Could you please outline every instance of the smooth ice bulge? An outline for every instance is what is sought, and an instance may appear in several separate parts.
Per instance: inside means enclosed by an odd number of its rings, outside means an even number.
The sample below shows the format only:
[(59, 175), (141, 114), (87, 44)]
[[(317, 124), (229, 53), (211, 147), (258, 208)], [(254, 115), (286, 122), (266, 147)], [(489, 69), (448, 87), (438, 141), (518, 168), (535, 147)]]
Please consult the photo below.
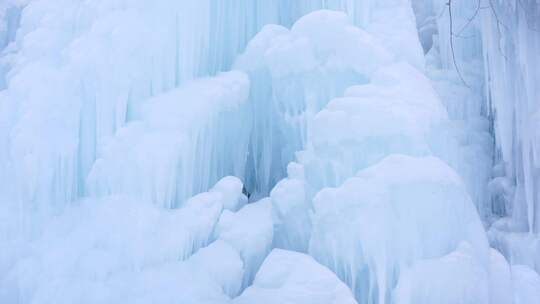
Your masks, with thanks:
[(373, 166), (359, 172), (358, 175), (347, 180), (339, 188), (325, 188), (314, 197), (313, 231), (309, 245), (309, 253), (322, 263), (335, 271), (355, 292), (360, 302), (373, 303), (379, 301), (384, 304), (398, 281), (397, 275), (403, 271), (402, 267), (420, 259), (441, 256), (455, 249), (463, 241), (473, 245), (472, 254), (485, 261), (487, 255), (487, 241), (483, 228), (472, 203), (460, 179), (448, 166), (438, 159), (433, 157), (419, 158), (397, 155), (392, 155)]

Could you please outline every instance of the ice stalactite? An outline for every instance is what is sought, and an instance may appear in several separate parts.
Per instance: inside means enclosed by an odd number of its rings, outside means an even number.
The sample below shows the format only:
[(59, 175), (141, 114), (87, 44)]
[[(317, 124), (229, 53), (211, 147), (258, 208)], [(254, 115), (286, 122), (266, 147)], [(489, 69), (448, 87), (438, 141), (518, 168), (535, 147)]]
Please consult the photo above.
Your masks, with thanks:
[[(524, 263), (538, 270), (539, 261), (536, 257), (540, 254), (538, 243), (540, 210), (538, 206), (537, 139), (535, 128), (538, 106), (539, 62), (537, 56), (540, 49), (539, 31), (540, 4), (536, 1), (451, 1), (453, 34), (450, 33), (450, 16), (447, 1), (417, 1), (417, 13), (419, 22), (427, 28), (434, 28), (435, 40), (432, 57), (440, 61), (440, 66), (454, 72), (457, 83), (462, 82), (481, 97), (462, 104), (468, 108), (456, 109), (458, 113), (480, 112), (491, 120), (489, 128), (495, 141), (493, 159), (495, 164), (490, 175), (491, 180), (486, 190), (482, 211), (487, 226), (491, 227), (489, 235), (493, 246), (501, 250), (512, 263)], [(423, 11), (419, 8), (430, 8)]]
[(520, 1), (504, 2), (496, 1), (491, 4), (491, 10), (482, 13), (482, 27), (486, 73), (488, 84), (488, 96), (493, 115), (497, 147), (500, 153), (500, 161), (506, 177), (514, 182), (516, 186), (514, 196), (507, 212), (515, 222), (525, 224), (521, 228), (537, 236), (540, 235), (539, 164), (537, 124), (539, 105), (540, 62), (538, 55), (540, 48), (540, 4), (536, 1)]
[(87, 180), (88, 195), (97, 196), (116, 194), (136, 194), (142, 199), (167, 208), (176, 208), (188, 197), (206, 190), (223, 176), (232, 175), (242, 177), (247, 157), (247, 148), (250, 131), (249, 126), (251, 120), (246, 103), (249, 90), (249, 81), (246, 75), (241, 72), (228, 72), (212, 78), (195, 80), (169, 92), (154, 97), (144, 102), (140, 120), (134, 120), (118, 130), (115, 137), (111, 138), (101, 148)]
[(316, 12), (302, 18), (294, 24), (290, 31), (286, 28), (272, 25), (266, 27), (249, 43), (245, 53), (240, 56), (234, 67), (248, 72), (252, 80), (250, 97), (254, 115), (253, 137), (250, 146), (250, 158), (248, 169), (247, 186), (256, 193), (267, 194), (273, 185), (284, 176), (287, 163), (294, 158), (294, 153), (306, 147), (315, 114), (320, 111), (331, 98), (342, 95), (348, 86), (359, 83), (365, 83), (370, 75), (380, 64), (392, 61), (392, 56), (375, 42), (368, 34), (352, 25), (345, 14), (327, 10)]
[[(435, 48), (428, 57), (427, 78), (416, 69), (423, 68), (413, 56), (395, 57), (399, 60), (408, 59), (408, 63), (387, 64), (368, 77), (368, 83), (346, 89), (344, 98), (333, 99), (317, 114), (309, 131), (309, 144), (305, 150), (296, 154), (296, 162), (288, 166), (288, 178), (280, 182), (271, 193), (274, 207), (275, 242), (277, 246), (308, 252), (333, 271), (352, 288), (361, 303), (384, 303), (398, 300), (404, 303), (428, 303), (446, 300), (450, 303), (463, 299), (484, 303), (491, 301), (496, 279), (487, 244), (487, 240), (478, 211), (483, 217), (491, 215), (486, 193), (491, 165), (492, 142), (488, 133), (489, 122), (481, 116), (486, 114), (481, 94), (482, 82), (479, 73), (467, 73), (467, 80), (477, 80), (470, 88), (449, 65), (445, 66)], [(395, 193), (402, 187), (412, 192), (406, 210), (431, 210), (430, 215), (441, 213), (440, 218), (469, 221), (469, 224), (447, 224), (451, 227), (463, 227), (453, 236), (445, 236), (439, 249), (430, 248), (426, 239), (441, 237), (437, 232), (431, 238), (423, 228), (434, 224), (422, 224), (417, 228), (405, 223), (399, 223), (396, 231), (411, 228), (402, 238), (395, 232), (389, 232), (388, 248), (381, 240), (381, 232), (399, 220), (381, 219), (381, 227), (374, 228), (373, 224), (378, 215), (399, 214), (399, 204), (405, 202), (408, 195)], [(400, 157), (391, 156), (381, 161), (383, 157), (394, 153), (401, 153), (415, 156), (434, 155), (448, 162), (452, 169), (439, 159), (431, 158), (445, 167), (448, 174), (438, 180), (436, 172), (428, 172), (419, 191), (413, 185), (392, 186), (392, 178), (404, 183), (415, 180), (411, 175), (421, 174), (419, 168), (438, 168), (435, 164), (415, 165), (401, 171), (395, 163), (384, 170), (386, 162)], [(414, 272), (424, 264), (433, 263), (434, 272), (425, 273), (427, 277), (443, 276), (447, 279), (483, 281), (473, 289), (468, 283), (457, 286), (451, 291), (454, 298), (446, 296), (445, 284), (429, 287), (431, 294), (415, 293), (434, 280), (418, 278), (420, 282), (396, 299), (393, 290), (399, 283), (410, 286), (407, 277), (398, 276), (402, 272)], [(362, 183), (354, 184), (356, 172), (368, 167), (367, 171), (385, 175), (380, 184), (390, 187), (392, 212), (385, 212), (382, 204), (378, 203), (385, 194), (369, 183), (375, 178), (366, 178), (367, 185), (363, 188)], [(398, 41), (399, 37), (384, 36), (385, 31), (373, 31), (374, 37), (386, 42), (385, 47), (396, 53), (391, 45), (401, 45), (400, 55), (408, 53)], [(395, 215), (400, 219), (412, 219), (416, 224), (423, 221), (422, 214)], [(455, 182), (460, 197), (444, 202), (451, 196), (450, 185)], [(463, 212), (449, 218), (448, 210), (455, 210), (458, 202), (463, 204)], [(424, 189), (428, 193), (425, 207), (411, 207), (412, 202), (421, 204)], [(351, 231), (351, 223), (365, 215), (366, 219), (358, 220), (359, 226)], [(373, 207), (374, 213), (367, 216), (363, 204)], [(415, 233), (419, 233), (419, 245), (410, 244)], [(464, 48), (461, 59), (475, 54)], [(439, 192), (436, 187), (441, 187), (440, 198), (428, 197)], [(510, 281), (511, 277), (501, 274), (499, 279)], [(364, 239), (353, 240), (360, 233), (365, 233)], [(455, 266), (447, 268), (447, 260), (455, 262)], [(323, 188), (337, 185), (336, 191)], [(338, 204), (353, 204), (340, 209)], [(399, 242), (406, 239), (406, 244), (400, 248)], [(375, 192), (369, 197), (363, 197), (371, 191)], [(409, 44), (418, 51), (419, 45)], [(339, 192), (348, 185), (349, 191)], [(443, 48), (437, 40), (434, 46)], [(436, 184), (424, 188), (430, 181)], [(392, 259), (403, 259), (393, 264)]]
[[(30, 1), (22, 12), (20, 27), (15, 38), (12, 24), (19, 11), (12, 14), (11, 5), (3, 13), (1, 35), (3, 45), (8, 37), (14, 39), (11, 50), (18, 56), (2, 56), (2, 64), (11, 66), (1, 98), (2, 120), (1, 142), (12, 142), (2, 146), (2, 164), (14, 179), (15, 193), (20, 199), (10, 199), (32, 204), (31, 208), (52, 209), (44, 213), (56, 212), (85, 193), (86, 179), (97, 156), (97, 152), (105, 143), (105, 139), (113, 135), (128, 122), (141, 118), (141, 105), (149, 98), (166, 92), (196, 77), (211, 75), (230, 68), (236, 55), (243, 50), (247, 42), (265, 23), (291, 24), (305, 13), (322, 8), (345, 9), (355, 15), (359, 7), (369, 8), (373, 2), (335, 1), (219, 1), (212, 0), (167, 2), (162, 0), (150, 5), (143, 1), (105, 1), (83, 2), (73, 0), (51, 1)], [(45, 98), (55, 101), (50, 106), (40, 101)], [(18, 5), (28, 1), (14, 1)], [(53, 81), (63, 86), (50, 85)], [(56, 137), (55, 141), (43, 140)]]
[[(85, 181), (105, 137), (112, 135), (128, 121), (138, 117), (138, 106), (147, 98), (173, 88), (178, 84), (199, 74), (204, 39), (206, 14), (204, 2), (186, 2), (192, 9), (203, 13), (196, 18), (178, 17), (183, 11), (179, 2), (174, 8), (164, 4), (145, 9), (140, 2), (130, 4), (106, 1), (89, 3), (75, 1), (35, 1), (26, 6), (22, 14), (21, 24), (13, 48), (17, 56), (6, 57), (11, 67), (1, 99), (2, 108), (9, 110), (1, 119), (6, 128), (2, 128), (2, 138), (7, 138), (6, 155), (1, 161), (11, 168), (12, 184), (16, 194), (12, 199), (21, 203), (24, 214), (45, 214), (56, 213), (83, 194)], [(200, 32), (188, 33), (185, 24), (178, 24), (178, 19), (193, 25), (199, 24)]]
[[(442, 101), (448, 112), (450, 120), (443, 128), (446, 135), (439, 136), (440, 148), (436, 153), (452, 166), (462, 176), (483, 220), (487, 223), (491, 220), (493, 213), (487, 187), (491, 174), (493, 154), (493, 142), (491, 132), (491, 125), (487, 117), (489, 115), (484, 96), (485, 85), (483, 75), (482, 48), (478, 26), (479, 22), (474, 15), (478, 12), (478, 1), (451, 1), (452, 18), (450, 23), (449, 6), (446, 1), (418, 0), (413, 1), (419, 34), (426, 53), (427, 68), (425, 73), (433, 83), (435, 89)], [(461, 147), (458, 151), (449, 152), (448, 144)], [(449, 33), (451, 26), (453, 35)]]
[[(291, 245), (298, 250), (306, 250), (309, 239), (309, 218), (307, 214), (311, 199), (315, 193), (324, 187), (338, 185), (361, 169), (373, 164), (390, 153), (403, 153), (415, 155), (428, 155), (430, 150), (427, 140), (429, 131), (446, 119), (445, 111), (427, 79), (410, 64), (417, 64), (419, 68), (423, 68), (423, 58), (417, 38), (409, 43), (410, 50), (401, 54), (415, 54), (403, 57), (397, 56), (398, 50), (377, 52), (376, 60), (370, 59), (371, 65), (366, 65), (363, 60), (372, 56), (374, 50), (385, 49), (378, 43), (385, 39), (387, 44), (396, 46), (403, 36), (407, 37), (416, 31), (414, 23), (408, 22), (400, 29), (405, 33), (398, 35), (388, 35), (389, 30), (379, 24), (380, 16), (373, 25), (366, 26), (372, 32), (358, 31), (360, 40), (370, 47), (364, 47), (366, 54), (355, 53), (358, 57), (348, 57), (368, 68), (359, 74), (364, 76), (357, 79), (361, 85), (352, 86), (342, 93), (347, 97), (332, 100), (309, 120), (308, 135), (309, 144), (297, 153), (297, 164), (289, 165), (289, 177), (278, 184), (271, 194), (275, 206), (276, 228), (280, 232), (276, 237), (276, 243), (287, 246)], [(407, 11), (407, 2), (402, 2), (390, 9), (382, 4), (373, 15), (381, 15), (385, 11), (390, 14), (402, 17), (395, 20), (414, 19), (410, 6)], [(406, 58), (410, 63), (392, 63)], [(295, 188), (302, 195), (289, 193)], [(402, 123), (386, 124), (387, 120)], [(330, 35), (327, 45), (333, 45)], [(297, 217), (303, 218), (299, 222), (295, 221)], [(395, 42), (388, 42), (394, 38)]]

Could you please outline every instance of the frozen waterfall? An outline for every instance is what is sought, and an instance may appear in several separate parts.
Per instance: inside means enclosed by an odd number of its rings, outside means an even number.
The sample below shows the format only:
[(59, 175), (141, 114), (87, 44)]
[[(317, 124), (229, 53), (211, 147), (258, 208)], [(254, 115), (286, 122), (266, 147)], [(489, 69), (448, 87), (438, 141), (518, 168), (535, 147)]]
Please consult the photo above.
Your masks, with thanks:
[(178, 303), (435, 304), (536, 304), (540, 302), (540, 137), (536, 133), (540, 96), (540, 1), (534, 0), (71, 0), (1, 0), (0, 5), (0, 303), (28, 304), (65, 303)]

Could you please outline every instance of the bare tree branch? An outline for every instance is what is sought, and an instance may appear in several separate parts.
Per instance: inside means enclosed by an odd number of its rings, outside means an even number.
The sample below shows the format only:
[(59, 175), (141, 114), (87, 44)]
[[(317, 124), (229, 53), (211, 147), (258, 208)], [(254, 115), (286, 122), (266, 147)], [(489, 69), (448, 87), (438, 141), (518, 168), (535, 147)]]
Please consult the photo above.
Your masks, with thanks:
[(452, 0), (448, 0), (447, 4), (448, 8), (449, 16), (450, 36), (450, 44), (453, 62), (454, 66), (459, 77), (463, 83), (466, 87), (470, 88), (470, 87), (465, 80), (462, 75), (458, 66), (456, 59), (454, 45), (453, 25), (452, 8)]

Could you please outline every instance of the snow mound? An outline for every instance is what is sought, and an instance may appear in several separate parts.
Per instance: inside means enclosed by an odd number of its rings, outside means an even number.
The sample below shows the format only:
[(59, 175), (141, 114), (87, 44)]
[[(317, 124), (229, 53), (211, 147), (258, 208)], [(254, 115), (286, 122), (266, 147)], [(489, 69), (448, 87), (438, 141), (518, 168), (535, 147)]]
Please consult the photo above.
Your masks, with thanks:
[(460, 179), (453, 170), (437, 158), (431, 157), (416, 158), (402, 155), (392, 155), (373, 166), (359, 172), (357, 176), (346, 180), (340, 187), (323, 189), (314, 198), (313, 230), (308, 250), (319, 262), (333, 270), (345, 282), (353, 289), (358, 300), (362, 302), (369, 302), (375, 299), (384, 303), (397, 280), (397, 275), (403, 266), (412, 263), (418, 259), (439, 257), (450, 252), (464, 240), (473, 245), (472, 253), (482, 261), (486, 261), (488, 256), (488, 248), (486, 236), (477, 213)]
[(508, 260), (512, 264), (521, 265), (525, 265), (537, 271), (537, 273), (540, 269), (540, 237), (536, 235), (526, 232), (527, 228), (524, 222), (518, 223), (512, 218), (502, 218), (495, 222), (494, 222), (488, 231), (488, 237), (492, 246), (500, 251)]
[[(25, 294), (25, 301), (42, 304), (51, 303), (67, 304), (72, 303), (90, 304), (95, 303), (105, 303), (110, 304), (122, 302), (133, 303), (157, 303), (161, 304), (174, 303), (226, 303), (230, 298), (229, 293), (236, 293), (240, 284), (231, 284), (231, 282), (240, 282), (242, 274), (242, 262), (236, 251), (223, 242), (216, 242), (199, 251), (186, 261), (173, 261), (161, 264), (157, 264), (152, 267), (144, 269), (134, 269), (112, 273), (101, 281), (91, 277), (86, 278), (76, 277), (72, 275), (56, 278), (41, 282), (36, 291)], [(16, 303), (18, 294), (13, 294), (7, 297), (6, 303)], [(35, 291), (32, 289), (23, 289), (29, 291)]]
[(357, 304), (349, 288), (334, 275), (331, 271), (320, 265), (310, 256), (296, 252), (274, 249), (266, 259), (263, 264), (256, 277), (253, 285), (244, 291), (244, 293), (233, 301), (234, 304), (240, 304), (263, 303), (272, 304), (276, 303), (315, 304)]
[(247, 205), (235, 213), (225, 210), (222, 215), (215, 229), (216, 238), (224, 241), (229, 244), (239, 252), (244, 262), (244, 271), (245, 275), (242, 286), (244, 288), (251, 284), (256, 273), (263, 261), (270, 251), (272, 247), (273, 233), (273, 228), (271, 212), (271, 204), (268, 198), (255, 203)]
[[(223, 225), (223, 212), (231, 212), (224, 207), (230, 206), (231, 192), (224, 184), (237, 184), (237, 180), (227, 176), (210, 191), (190, 198), (181, 209), (163, 209), (132, 196), (115, 196), (98, 199), (87, 199), (66, 209), (62, 214), (48, 223), (41, 236), (36, 240), (18, 244), (18, 250), (12, 250), (17, 254), (0, 261), (0, 302), (11, 303), (16, 301), (20, 291), (24, 291), (24, 296), (32, 303), (115, 303), (126, 301), (132, 303), (170, 303), (184, 298), (186, 302), (207, 303), (224, 303), (229, 296), (235, 296), (240, 292), (245, 271), (249, 271), (242, 259), (252, 263), (252, 258), (264, 259), (265, 253), (259, 253), (256, 241), (266, 233), (264, 248), (271, 242), (271, 217), (269, 208), (256, 204), (251, 206), (234, 218), (244, 221), (253, 218), (263, 228), (257, 229), (250, 227), (253, 236), (247, 238), (246, 245), (242, 245), (241, 222), (235, 223), (230, 227)], [(222, 240), (214, 242), (217, 224), (220, 223)]]
[[(419, 261), (410, 268), (403, 271), (400, 276), (398, 284), (395, 291), (395, 304), (429, 304), (433, 303), (448, 304), (489, 304), (489, 296), (488, 273), (481, 263), (477, 261), (470, 245), (462, 242), (456, 250), (449, 254), (440, 258)], [(503, 288), (501, 285), (497, 288)]]
[(540, 298), (540, 277), (537, 272), (526, 266), (520, 265), (515, 265), (511, 267), (513, 284), (514, 294), (514, 304), (530, 304), (537, 303)]
[(490, 304), (498, 304), (513, 303), (513, 288), (508, 288), (512, 285), (511, 268), (508, 262), (500, 252), (490, 247), (489, 278)]
[(307, 252), (309, 240), (311, 232), (311, 219), (308, 211), (312, 207), (308, 198), (309, 192), (309, 185), (306, 184), (303, 173), (303, 167), (296, 163), (290, 163), (288, 167), (288, 177), (280, 181), (273, 189), (270, 194), (272, 205), (272, 211), (274, 230), (274, 247), (292, 250), (303, 252)]
[(302, 17), (294, 24), (290, 30), (278, 25), (267, 25), (256, 35), (248, 45), (246, 51), (237, 59), (236, 66), (244, 68), (251, 71), (262, 67), (261, 63), (267, 65), (274, 79), (283, 78), (288, 75), (304, 73), (317, 68), (321, 68), (338, 71), (351, 69), (360, 75), (369, 75), (379, 67), (392, 61), (393, 56), (389, 53), (367, 32), (353, 25), (347, 15), (342, 12), (327, 10), (318, 10)]
[(400, 63), (382, 68), (374, 74), (370, 84), (350, 87), (345, 91), (345, 97), (332, 100), (324, 109), (315, 116), (310, 139), (313, 148), (301, 152), (298, 157), (300, 161), (305, 167), (307, 179), (316, 190), (326, 186), (337, 186), (347, 178), (352, 176), (359, 170), (377, 162), (386, 156), (393, 153), (421, 156), (431, 154), (427, 138), (435, 131), (436, 126), (447, 118), (446, 113), (427, 78), (407, 63)]

